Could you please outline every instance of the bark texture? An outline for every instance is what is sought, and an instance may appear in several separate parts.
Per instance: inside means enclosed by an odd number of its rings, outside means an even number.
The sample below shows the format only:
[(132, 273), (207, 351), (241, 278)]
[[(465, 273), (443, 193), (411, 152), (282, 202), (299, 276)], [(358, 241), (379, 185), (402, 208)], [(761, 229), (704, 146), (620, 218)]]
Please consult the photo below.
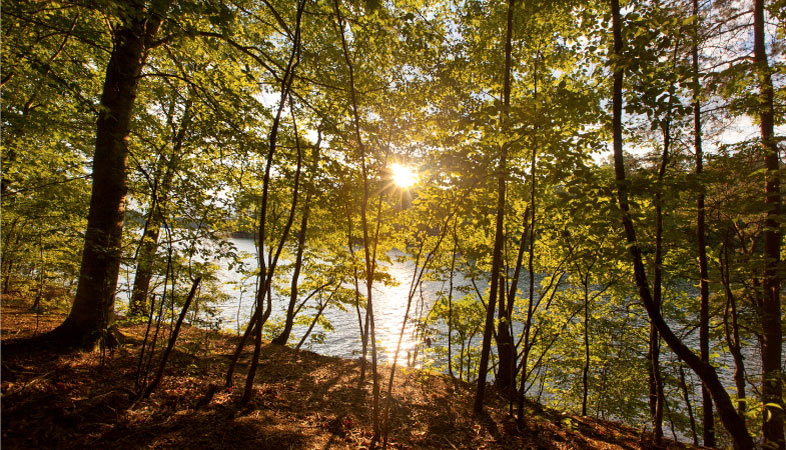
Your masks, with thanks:
[(780, 262), (781, 234), (779, 226), (779, 219), (781, 206), (778, 149), (774, 137), (774, 94), (771, 73), (767, 57), (765, 43), (764, 0), (754, 0), (754, 60), (759, 83), (759, 109), (761, 136), (766, 173), (765, 182), (765, 218), (764, 247), (765, 265), (763, 285), (763, 299), (761, 311), (762, 338), (761, 343), (762, 365), (762, 396), (766, 413), (764, 418), (763, 429), (765, 444), (781, 450), (786, 448), (784, 437), (784, 405), (782, 395), (783, 383), (781, 373), (783, 342), (781, 319), (779, 266)]
[(101, 100), (101, 109), (96, 126), (96, 145), (93, 163), (93, 180), (83, 254), (77, 290), (72, 309), (64, 323), (49, 335), (60, 342), (86, 347), (95, 345), (113, 319), (114, 305), (121, 252), (121, 242), (124, 213), (124, 203), (127, 190), (126, 181), (129, 130), (140, 76), (147, 53), (171, 2), (167, 0), (155, 0), (149, 5), (139, 1), (129, 1), (121, 4), (125, 11), (125, 22), (115, 30), (113, 48), (107, 67)]

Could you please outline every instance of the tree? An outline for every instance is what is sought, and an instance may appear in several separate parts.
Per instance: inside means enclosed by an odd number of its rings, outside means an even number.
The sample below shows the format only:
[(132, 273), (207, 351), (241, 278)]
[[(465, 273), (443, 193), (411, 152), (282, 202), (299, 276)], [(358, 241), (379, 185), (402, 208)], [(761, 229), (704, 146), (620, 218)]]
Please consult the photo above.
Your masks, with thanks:
[(96, 129), (95, 153), (93, 159), (93, 183), (78, 286), (72, 309), (64, 322), (48, 336), (61, 342), (65, 341), (81, 346), (92, 346), (101, 339), (113, 319), (117, 280), (119, 266), (126, 191), (127, 143), (139, 79), (149, 51), (157, 45), (156, 37), (169, 9), (171, 0), (152, 0), (149, 4), (138, 1), (127, 1), (113, 4), (118, 23), (113, 32), (113, 47), (107, 66)]
[[(65, 299), (71, 296), (74, 275), (79, 271), (79, 249), (85, 224), (83, 211), (87, 209), (89, 183), (83, 169), (95, 144), (92, 132), (100, 88), (98, 70), (94, 65), (104, 66), (107, 55), (107, 43), (95, 11), (77, 6), (65, 7), (52, 14), (42, 11), (39, 3), (20, 1), (3, 5), (2, 52), (2, 177), (0, 184), (2, 207), (2, 292), (24, 294), (32, 289), (48, 298), (53, 291)], [(45, 277), (40, 270), (42, 258), (46, 263)], [(32, 278), (44, 282), (34, 287)]]
[[(709, 363), (709, 278), (706, 245), (706, 224), (704, 183), (702, 179), (703, 165), (702, 131), (701, 112), (701, 88), (699, 82), (699, 13), (698, 0), (692, 0), (692, 12), (695, 22), (692, 32), (691, 51), (692, 65), (691, 70), (693, 89), (694, 148), (695, 156), (695, 172), (699, 182), (699, 192), (697, 196), (697, 231), (696, 229), (700, 282), (700, 356), (703, 362)], [(703, 415), (703, 436), (705, 446), (714, 447), (713, 413), (710, 394), (706, 388), (702, 387)]]
[[(490, 287), (486, 318), (476, 392), (473, 409), (476, 414), (480, 414), (483, 409), (483, 405), (489, 356), (498, 290), (504, 295), (504, 289), (500, 289), (499, 285), (502, 266), (502, 249), (505, 238), (504, 229), (506, 180), (507, 176), (507, 142), (501, 145), (497, 171), (498, 182), (495, 238), (492, 256), (492, 266), (489, 283)], [(507, 11), (506, 37), (504, 42), (505, 54), (505, 64), (503, 74), (503, 109), (500, 115), (500, 123), (504, 134), (509, 117), (510, 99), (512, 35), (513, 10), (515, 5), (515, 0), (509, 0)], [(507, 373), (512, 373), (515, 362), (511, 346), (513, 337), (508, 336), (507, 340), (500, 342), (501, 353), (506, 355), (505, 365), (500, 368)], [(508, 388), (515, 381), (504, 374), (501, 378), (506, 384), (503, 388)], [(507, 324), (503, 323), (502, 327), (507, 331)], [(501, 305), (501, 309), (506, 309)]]
[(622, 221), (630, 255), (633, 262), (635, 278), (641, 300), (650, 318), (671, 349), (698, 375), (711, 394), (723, 423), (731, 435), (737, 448), (744, 449), (754, 449), (753, 439), (748, 432), (743, 419), (736, 413), (728, 394), (723, 387), (713, 367), (705, 363), (680, 341), (664, 320), (652, 297), (633, 223), (631, 219), (622, 148), (622, 93), (624, 69), (622, 30), (622, 22), (618, 0), (611, 0), (613, 47), (611, 62), (613, 73), (613, 99), (612, 103), (613, 115), (612, 123), (615, 170), (618, 201), (622, 217)]
[(754, 69), (758, 78), (759, 88), (758, 108), (761, 134), (761, 142), (764, 152), (764, 167), (766, 174), (764, 191), (766, 212), (764, 238), (764, 248), (765, 264), (763, 286), (763, 302), (761, 312), (762, 340), (761, 346), (762, 360), (762, 396), (765, 412), (763, 431), (765, 441), (782, 450), (786, 447), (786, 440), (784, 436), (784, 423), (783, 382), (781, 374), (781, 368), (783, 349), (783, 331), (781, 320), (779, 263), (782, 235), (780, 228), (781, 196), (780, 191), (779, 154), (774, 135), (774, 93), (771, 72), (768, 62), (765, 43), (764, 0), (754, 0)]

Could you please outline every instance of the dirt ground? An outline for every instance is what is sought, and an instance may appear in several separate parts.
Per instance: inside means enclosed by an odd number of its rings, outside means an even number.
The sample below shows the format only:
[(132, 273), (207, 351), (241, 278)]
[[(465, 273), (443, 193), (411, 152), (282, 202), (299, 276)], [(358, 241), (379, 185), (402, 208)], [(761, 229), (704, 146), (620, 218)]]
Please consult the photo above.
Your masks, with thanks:
[[(137, 371), (145, 326), (120, 326), (125, 342), (111, 351), (78, 352), (63, 354), (40, 348), (6, 351), (6, 344), (51, 330), (63, 320), (63, 314), (35, 315), (25, 301), (7, 297), (2, 300), (2, 441), (2, 448), (176, 448), (337, 449), (370, 449), (373, 434), (371, 377), (359, 385), (360, 362), (264, 344), (255, 381), (255, 397), (247, 406), (240, 404), (251, 347), (247, 347), (234, 378), (234, 389), (226, 388), (223, 379), (237, 338), (185, 326), (159, 388), (147, 399), (139, 399)], [(507, 414), (507, 404), (490, 390), (486, 414), (479, 418), (472, 415), (473, 387), (436, 373), (398, 368), (390, 400), (385, 394), (390, 367), (380, 369), (380, 381), (383, 386), (381, 408), (390, 407), (388, 449), (627, 449), (650, 448), (651, 435), (616, 423), (562, 414), (533, 404), (527, 405), (527, 418), (521, 427)], [(218, 387), (210, 402), (205, 401), (210, 384)], [(692, 448), (667, 441), (668, 448)]]

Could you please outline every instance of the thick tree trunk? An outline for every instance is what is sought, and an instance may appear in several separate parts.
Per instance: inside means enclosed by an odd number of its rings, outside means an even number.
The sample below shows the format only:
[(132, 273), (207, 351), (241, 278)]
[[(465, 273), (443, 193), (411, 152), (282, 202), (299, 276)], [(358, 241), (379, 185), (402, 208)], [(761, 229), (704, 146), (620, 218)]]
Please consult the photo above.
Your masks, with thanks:
[(781, 450), (786, 449), (786, 442), (784, 438), (784, 404), (782, 396), (783, 384), (781, 373), (783, 342), (781, 318), (779, 266), (780, 262), (781, 234), (779, 224), (781, 207), (778, 148), (774, 138), (774, 99), (772, 79), (766, 52), (765, 41), (764, 0), (754, 0), (754, 60), (759, 83), (759, 112), (761, 135), (766, 173), (765, 182), (765, 202), (766, 210), (764, 240), (765, 267), (763, 285), (763, 303), (761, 311), (762, 336), (761, 343), (762, 365), (762, 398), (765, 410), (763, 428), (765, 443)]
[(78, 286), (73, 306), (68, 318), (49, 335), (58, 341), (88, 347), (94, 345), (103, 335), (105, 329), (113, 319), (114, 305), (121, 252), (121, 242), (126, 191), (127, 144), (138, 83), (148, 48), (169, 6), (169, 0), (154, 0), (150, 6), (137, 2), (126, 2), (122, 4), (125, 22), (115, 30), (113, 48), (107, 67), (96, 130), (96, 145), (93, 163), (93, 183)]
[(689, 365), (702, 381), (712, 396), (722, 422), (733, 439), (735, 447), (739, 449), (754, 449), (754, 442), (745, 425), (744, 421), (738, 414), (712, 366), (703, 362), (674, 334), (656, 307), (651, 293), (629, 209), (627, 184), (625, 174), (622, 146), (622, 88), (623, 76), (621, 19), (620, 15), (619, 0), (611, 0), (612, 20), (614, 44), (613, 60), (613, 98), (612, 102), (613, 116), (613, 146), (618, 199), (628, 248), (633, 263), (635, 278), (641, 300), (652, 322), (674, 353)]

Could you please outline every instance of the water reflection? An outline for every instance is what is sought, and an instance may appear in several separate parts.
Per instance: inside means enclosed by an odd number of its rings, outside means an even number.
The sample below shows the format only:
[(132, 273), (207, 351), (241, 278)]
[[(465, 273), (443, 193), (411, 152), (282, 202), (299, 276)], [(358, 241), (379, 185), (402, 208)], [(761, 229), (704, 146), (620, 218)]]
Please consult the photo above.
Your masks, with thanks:
[[(391, 252), (391, 263), (384, 263), (382, 269), (391, 275), (392, 279), (397, 281), (397, 285), (386, 285), (379, 281), (374, 284), (373, 297), (378, 354), (381, 362), (392, 362), (402, 327), (407, 306), (409, 288), (414, 267), (411, 262), (399, 262), (396, 258), (404, 254), (400, 252)], [(354, 308), (341, 309), (328, 307), (323, 314), (335, 329), (325, 334), (323, 342), (311, 342), (307, 340), (303, 347), (321, 354), (351, 358), (358, 357), (361, 351), (360, 333), (357, 314)], [(242, 329), (248, 321), (252, 308), (256, 279), (227, 269), (223, 262), (221, 275), (225, 291), (233, 300), (223, 305), (217, 305), (225, 328)], [(421, 294), (417, 292), (413, 299), (398, 358), (398, 364), (406, 364), (408, 355), (414, 356), (416, 341), (414, 337), (415, 323), (420, 313), (429, 309), (440, 283), (425, 282)], [(255, 250), (253, 239), (232, 239), (238, 250), (248, 253), (247, 263), (251, 268), (256, 265), (254, 254)], [(288, 298), (274, 294), (271, 320), (283, 320)], [(296, 343), (307, 330), (308, 326), (294, 326), (290, 342)], [(361, 291), (365, 291), (365, 286), (361, 280)]]

